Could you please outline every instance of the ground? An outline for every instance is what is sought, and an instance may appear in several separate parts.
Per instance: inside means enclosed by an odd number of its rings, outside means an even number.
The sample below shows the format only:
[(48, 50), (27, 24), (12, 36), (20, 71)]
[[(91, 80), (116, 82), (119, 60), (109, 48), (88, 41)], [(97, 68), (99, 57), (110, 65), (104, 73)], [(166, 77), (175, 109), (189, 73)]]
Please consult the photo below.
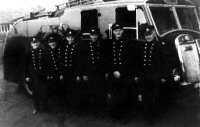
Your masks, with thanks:
[[(1, 66), (0, 77), (0, 127), (144, 127), (149, 126), (141, 116), (140, 114), (136, 114), (131, 120), (131, 121), (125, 124), (118, 121), (112, 122), (108, 117), (100, 118), (93, 117), (95, 116), (91, 114), (86, 114), (78, 115), (75, 113), (62, 112), (58, 112), (54, 111), (55, 112), (49, 113), (41, 112), (35, 115), (32, 114), (32, 103), (31, 98), (18, 89), (18, 85), (13, 83), (8, 82), (3, 79), (3, 72)], [(155, 122), (152, 126), (155, 127), (200, 127), (200, 106), (198, 92), (193, 89), (185, 90), (178, 100), (167, 108), (162, 114)]]

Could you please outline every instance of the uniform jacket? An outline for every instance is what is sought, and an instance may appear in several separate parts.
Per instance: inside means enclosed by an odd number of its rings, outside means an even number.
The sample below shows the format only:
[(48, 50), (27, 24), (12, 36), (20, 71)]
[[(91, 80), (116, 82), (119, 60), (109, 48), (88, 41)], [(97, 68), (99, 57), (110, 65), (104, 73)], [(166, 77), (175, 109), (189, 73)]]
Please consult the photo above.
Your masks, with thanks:
[(81, 54), (83, 58), (82, 61), (83, 59), (83, 63), (82, 74), (84, 75), (103, 74), (105, 70), (103, 67), (104, 63), (105, 65), (104, 56), (104, 48), (103, 50), (104, 46), (104, 41), (100, 40), (95, 41), (97, 42), (85, 41), (83, 41), (81, 47)]
[(37, 76), (40, 76), (45, 77), (46, 73), (45, 74), (46, 66), (45, 68), (46, 56), (44, 47), (40, 46), (39, 48), (35, 49), (34, 49), (29, 45), (27, 50), (26, 51), (25, 66), (25, 73), (26, 77), (33, 78)]
[(60, 48), (61, 50), (60, 67), (61, 76), (62, 75), (66, 75), (64, 76), (69, 75), (77, 76), (79, 75), (80, 63), (82, 61), (79, 61), (80, 56), (79, 45), (80, 44), (76, 43), (69, 45), (68, 43), (64, 45)]
[(108, 60), (107, 69), (109, 74), (112, 75), (114, 71), (118, 71), (123, 74), (122, 75), (122, 76), (126, 76), (130, 75), (130, 72), (132, 67), (131, 62), (132, 64), (132, 52), (129, 44), (129, 40), (124, 38), (123, 38), (119, 40), (111, 39), (113, 40), (108, 40), (106, 44), (107, 51), (107, 62)]
[(56, 78), (58, 78), (60, 75), (60, 55), (61, 51), (59, 50), (62, 50), (58, 47), (57, 47), (54, 49), (52, 49), (48, 46), (47, 45), (46, 52), (46, 63), (45, 67), (46, 65), (46, 69), (47, 77), (48, 75), (51, 79)]
[(134, 53), (137, 57), (136, 56), (137, 60), (135, 62), (139, 61), (138, 62), (136, 65), (136, 71), (135, 71), (137, 75), (149, 75), (154, 77), (159, 78), (163, 77), (165, 75), (165, 71), (164, 70), (166, 65), (165, 60), (163, 53), (163, 43), (159, 42), (155, 40), (151, 42), (143, 41), (137, 41), (136, 44), (135, 53)]

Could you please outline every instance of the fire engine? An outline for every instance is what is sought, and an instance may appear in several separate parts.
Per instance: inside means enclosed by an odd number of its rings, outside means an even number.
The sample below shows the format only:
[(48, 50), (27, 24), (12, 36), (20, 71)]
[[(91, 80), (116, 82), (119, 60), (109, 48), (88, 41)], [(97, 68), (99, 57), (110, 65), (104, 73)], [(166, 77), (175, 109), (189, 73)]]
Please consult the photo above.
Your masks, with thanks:
[[(24, 58), (22, 52), (24, 43), (28, 43), (24, 39), (23, 42), (11, 41), (9, 40), (16, 40), (11, 38), (22, 37), (27, 39), (34, 36), (39, 32), (43, 32), (43, 33), (55, 30), (65, 30), (70, 28), (81, 32), (81, 39), (89, 39), (89, 29), (95, 26), (99, 28), (103, 38), (112, 38), (112, 32), (111, 27), (114, 22), (118, 22), (123, 24), (125, 33), (134, 43), (134, 40), (139, 40), (143, 39), (141, 32), (142, 26), (145, 24), (153, 25), (156, 31), (157, 39), (166, 43), (171, 49), (170, 51), (166, 51), (169, 57), (169, 63), (176, 69), (172, 70), (172, 74), (178, 71), (181, 78), (180, 84), (185, 85), (200, 83), (200, 61), (199, 57), (200, 49), (200, 24), (198, 12), (198, 6), (189, 0), (69, 0), (67, 3), (56, 5), (56, 10), (53, 12), (46, 12), (43, 10), (36, 12), (32, 12), (29, 17), (23, 17), (13, 24), (13, 26), (8, 35), (7, 41), (5, 45), (4, 62), (5, 78), (8, 80), (17, 82), (23, 84), (23, 67), (20, 63), (20, 60)], [(16, 57), (8, 57), (13, 54)], [(174, 62), (178, 59), (178, 63)]]

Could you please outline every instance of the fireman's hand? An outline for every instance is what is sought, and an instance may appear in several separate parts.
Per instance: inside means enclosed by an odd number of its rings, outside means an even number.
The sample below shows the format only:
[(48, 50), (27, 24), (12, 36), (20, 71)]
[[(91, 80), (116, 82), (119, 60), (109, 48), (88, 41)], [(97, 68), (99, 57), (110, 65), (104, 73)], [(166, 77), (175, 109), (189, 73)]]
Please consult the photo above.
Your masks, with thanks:
[(83, 76), (83, 80), (86, 81), (88, 81), (88, 76)]
[(105, 79), (107, 80), (109, 78), (109, 74), (107, 73), (105, 73)]
[(50, 76), (47, 76), (47, 80), (50, 80)]
[(166, 83), (166, 79), (162, 78), (161, 81), (162, 84), (165, 84)]
[(175, 82), (181, 81), (179, 80), (181, 79), (180, 75), (174, 75), (173, 79), (174, 79)]
[(27, 81), (25, 82), (27, 82), (31, 81), (30, 80), (29, 76), (28, 78), (27, 76), (25, 80)]
[(77, 82), (80, 82), (81, 79), (80, 76), (77, 76), (76, 79)]
[(195, 83), (194, 86), (194, 88), (200, 88), (200, 83)]
[(61, 81), (65, 80), (64, 79), (63, 75), (61, 75), (60, 78)]
[(115, 71), (113, 74), (115, 78), (120, 78), (121, 74), (119, 71)]

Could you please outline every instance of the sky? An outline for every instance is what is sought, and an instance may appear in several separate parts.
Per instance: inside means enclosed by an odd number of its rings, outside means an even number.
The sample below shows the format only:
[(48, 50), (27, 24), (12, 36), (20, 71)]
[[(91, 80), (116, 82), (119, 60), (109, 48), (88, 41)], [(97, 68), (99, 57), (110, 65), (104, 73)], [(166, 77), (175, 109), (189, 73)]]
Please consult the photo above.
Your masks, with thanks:
[[(38, 5), (42, 7), (44, 7), (48, 10), (52, 10), (55, 9), (55, 5), (58, 4), (65, 3), (69, 0), (1, 0), (0, 9), (0, 11), (5, 10), (15, 10), (31, 8), (37, 8)], [(200, 1), (198, 0), (191, 0), (194, 1)]]
[(37, 8), (37, 6), (45, 7), (47, 10), (51, 10), (55, 9), (55, 5), (63, 3), (65, 3), (69, 0), (1, 0), (0, 9), (0, 11), (9, 10), (13, 11), (21, 9), (24, 9)]
[(28, 14), (29, 16), (30, 12), (33, 12), (41, 10), (41, 8), (45, 8), (46, 11), (55, 11), (56, 7), (54, 6), (56, 5), (68, 2), (68, 0), (0, 0), (1, 1), (0, 8), (0, 24), (2, 23), (6, 23), (16, 18), (18, 18), (24, 16)]
[[(0, 23), (5, 23), (11, 21), (13, 19), (21, 17), (31, 13), (29, 12), (32, 12), (38, 11), (42, 8), (45, 8), (47, 12), (48, 11), (55, 11), (55, 5), (56, 5), (68, 2), (68, 0), (0, 0), (1, 1), (0, 8)], [(198, 2), (200, 5), (200, 0), (191, 0)]]

